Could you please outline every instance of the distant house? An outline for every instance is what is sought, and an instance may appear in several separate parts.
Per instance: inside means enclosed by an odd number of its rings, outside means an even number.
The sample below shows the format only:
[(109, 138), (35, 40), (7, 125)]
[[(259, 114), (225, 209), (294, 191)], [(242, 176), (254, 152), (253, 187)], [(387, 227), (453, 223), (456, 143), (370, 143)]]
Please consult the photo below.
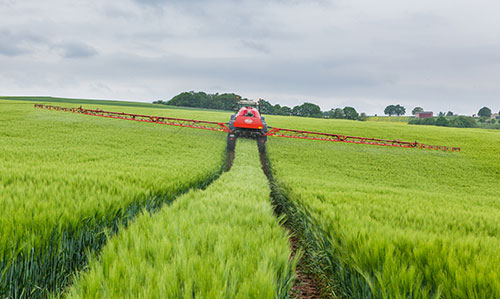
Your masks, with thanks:
[(431, 111), (425, 111), (421, 112), (417, 112), (415, 115), (416, 118), (432, 118), (433, 116), (433, 112)]
[(497, 113), (492, 113), (491, 115), (491, 119), (500, 119), (500, 115)]

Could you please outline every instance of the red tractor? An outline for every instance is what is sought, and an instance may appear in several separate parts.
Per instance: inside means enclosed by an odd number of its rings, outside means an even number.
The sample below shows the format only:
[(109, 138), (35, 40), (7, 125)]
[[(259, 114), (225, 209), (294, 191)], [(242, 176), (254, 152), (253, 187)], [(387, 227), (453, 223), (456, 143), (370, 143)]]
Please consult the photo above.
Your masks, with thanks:
[(268, 128), (264, 117), (260, 115), (260, 100), (259, 102), (244, 100), (238, 101), (238, 112), (232, 115), (229, 124), (230, 131), (228, 134), (227, 146), (230, 151), (234, 150), (237, 137), (256, 138), (259, 148), (261, 151), (265, 150), (265, 143), (267, 139), (266, 135)]

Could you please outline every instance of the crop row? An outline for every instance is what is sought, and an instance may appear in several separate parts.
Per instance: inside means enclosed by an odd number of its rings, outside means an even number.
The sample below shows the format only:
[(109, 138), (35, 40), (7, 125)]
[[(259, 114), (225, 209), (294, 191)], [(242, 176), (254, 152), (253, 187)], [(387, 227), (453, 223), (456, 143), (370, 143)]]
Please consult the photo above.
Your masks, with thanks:
[(386, 138), (417, 139), (422, 142), (450, 144), (463, 147), (462, 153), (446, 153), (408, 149), (400, 149), (318, 142), (273, 139), (267, 143), (274, 177), (274, 199), (280, 210), (285, 213), (299, 234), (314, 269), (318, 275), (328, 281), (332, 291), (347, 297), (370, 298), (500, 298), (500, 277), (498, 249), (500, 245), (500, 204), (498, 191), (500, 155), (500, 136), (493, 131), (444, 128), (416, 128), (400, 124), (376, 123), (350, 123), (343, 121), (300, 120), (268, 117), (268, 121), (281, 126), (295, 128), (305, 127), (320, 131)]
[(73, 270), (82, 266), (87, 258), (85, 252), (99, 249), (107, 241), (105, 232), (112, 233), (144, 208), (155, 209), (187, 190), (205, 185), (219, 174), (223, 158), (224, 136), (209, 132), (115, 120), (95, 118), (68, 113), (34, 110), (32, 103), (8, 101), (2, 101), (0, 108), (0, 243), (0, 297), (30, 297), (61, 289), (69, 280)]
[(278, 225), (269, 201), (270, 188), (261, 168), (255, 143), (248, 140), (238, 140), (235, 160), (231, 170), (225, 173), (205, 190), (192, 191), (180, 197), (170, 206), (153, 215), (143, 214), (132, 224), (109, 241), (99, 258), (91, 261), (89, 271), (83, 273), (68, 293), (68, 297), (83, 298), (271, 298), (286, 298), (293, 279), (294, 261), (290, 261), (290, 251), (287, 233)]

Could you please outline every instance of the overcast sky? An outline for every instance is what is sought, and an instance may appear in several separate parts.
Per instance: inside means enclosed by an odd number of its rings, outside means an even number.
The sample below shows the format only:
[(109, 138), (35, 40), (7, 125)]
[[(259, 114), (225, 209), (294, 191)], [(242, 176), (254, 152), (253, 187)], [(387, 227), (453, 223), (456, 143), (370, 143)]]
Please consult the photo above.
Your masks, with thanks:
[(406, 107), (408, 114), (415, 105), (435, 112), (451, 110), (458, 114), (474, 114), (484, 105), (496, 112), (500, 109), (500, 2), (491, 0), (378, 0), (252, 0), (209, 1), (193, 0), (115, 0), (86, 1), (47, 0), (0, 0), (0, 95), (47, 95), (65, 97), (134, 100), (138, 101), (167, 100), (182, 91), (235, 92), (250, 98), (263, 98), (272, 102), (292, 106), (307, 101), (317, 103), (325, 110), (335, 107), (354, 106), (358, 111), (382, 115), (385, 106), (399, 103)]

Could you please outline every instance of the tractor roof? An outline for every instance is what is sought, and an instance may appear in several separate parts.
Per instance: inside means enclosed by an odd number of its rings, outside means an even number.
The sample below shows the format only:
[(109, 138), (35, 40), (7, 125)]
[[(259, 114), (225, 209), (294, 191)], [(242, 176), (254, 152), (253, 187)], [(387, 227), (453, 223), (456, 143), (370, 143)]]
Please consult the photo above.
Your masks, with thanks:
[(257, 106), (258, 104), (258, 102), (250, 100), (240, 100), (238, 103), (238, 104), (248, 106)]

